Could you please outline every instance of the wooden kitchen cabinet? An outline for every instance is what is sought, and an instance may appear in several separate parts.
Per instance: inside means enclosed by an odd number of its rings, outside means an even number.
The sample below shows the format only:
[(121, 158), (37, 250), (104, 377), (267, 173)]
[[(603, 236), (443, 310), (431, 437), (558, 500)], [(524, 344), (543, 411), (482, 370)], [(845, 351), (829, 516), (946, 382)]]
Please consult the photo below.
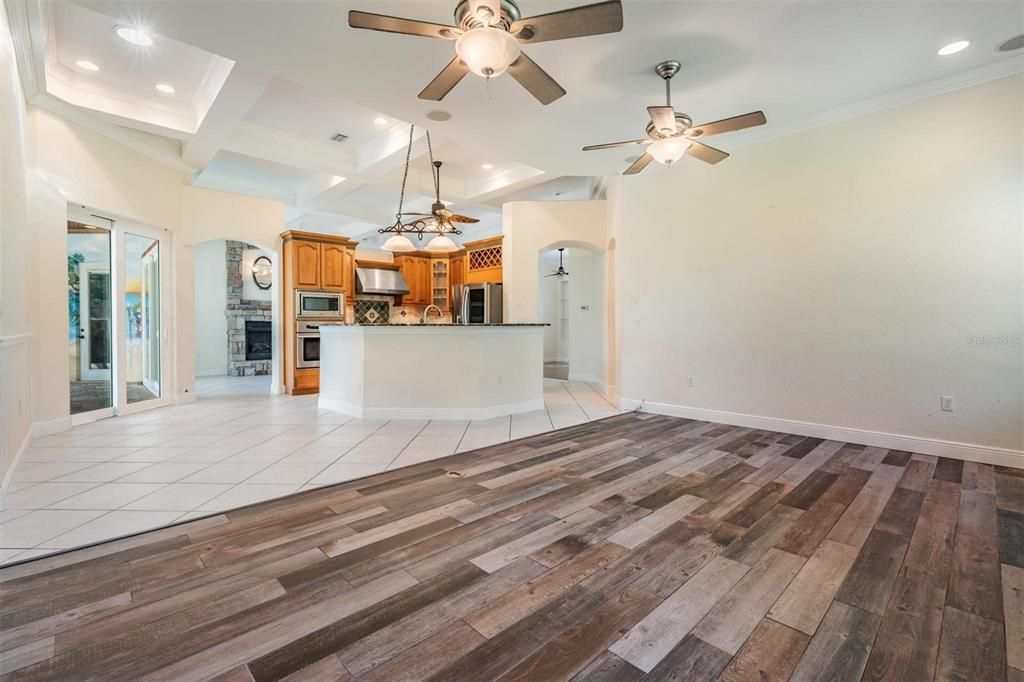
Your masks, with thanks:
[(281, 234), (283, 242), (282, 262), (283, 280), (280, 293), (283, 311), (283, 362), (285, 391), (290, 394), (317, 393), (319, 389), (319, 370), (315, 368), (297, 368), (295, 290), (306, 290), (344, 293), (349, 302), (355, 298), (355, 251), (357, 243), (343, 236), (297, 231), (288, 231)]
[(328, 243), (319, 244), (320, 251), (321, 289), (327, 291), (345, 292), (350, 295), (346, 286), (346, 254), (349, 250), (345, 246)]
[(320, 243), (305, 241), (296, 241), (293, 246), (291, 262), (294, 288), (319, 290), (321, 279), (320, 254)]

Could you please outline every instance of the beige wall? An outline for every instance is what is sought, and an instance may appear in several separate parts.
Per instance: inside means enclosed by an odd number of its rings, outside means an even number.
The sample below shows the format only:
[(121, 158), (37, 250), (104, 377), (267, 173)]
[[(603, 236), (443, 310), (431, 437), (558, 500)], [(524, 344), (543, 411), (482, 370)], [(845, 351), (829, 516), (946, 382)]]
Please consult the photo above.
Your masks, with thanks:
[[(510, 202), (503, 205), (503, 270), (504, 314), (506, 322), (535, 322), (540, 320), (540, 252), (563, 246), (581, 254), (588, 251), (596, 254), (594, 281), (600, 292), (591, 309), (595, 329), (606, 329), (609, 323), (614, 324), (614, 311), (607, 308), (614, 299), (613, 280), (608, 274), (614, 266), (609, 254), (608, 209), (605, 200), (581, 201)], [(588, 380), (597, 380), (614, 392), (612, 358), (608, 349), (609, 337), (603, 333), (600, 342), (601, 368), (588, 367), (586, 374)], [(585, 356), (590, 366), (592, 354), (588, 352)]]
[(46, 431), (66, 425), (68, 414), (67, 363), (51, 361), (66, 356), (66, 220), (68, 204), (81, 204), (119, 219), (126, 219), (167, 230), (172, 246), (169, 256), (171, 283), (164, 291), (172, 296), (172, 315), (169, 321), (171, 381), (164, 380), (175, 400), (188, 399), (194, 394), (194, 308), (195, 304), (193, 246), (211, 239), (240, 239), (276, 250), (283, 227), (283, 205), (278, 202), (186, 186), (186, 178), (176, 171), (147, 158), (111, 140), (41, 109), (29, 108), (33, 146), (36, 151), (30, 194), (29, 226), (32, 237), (33, 278), (30, 299), (31, 309), (48, 311), (33, 322), (33, 332), (38, 341), (33, 358), (33, 419)]
[[(616, 180), (609, 195), (612, 235), (616, 244), (620, 393), (628, 406), (641, 399), (661, 410), (724, 419), (771, 418), (782, 431), (815, 424), (869, 432), (860, 442), (882, 432), (935, 441), (933, 451), (1018, 462), (1024, 443), (1024, 234), (1022, 230), (1023, 77), (1015, 76), (737, 151), (714, 168), (688, 159), (674, 167)], [(941, 394), (955, 395), (956, 412), (939, 411)], [(1002, 337), (996, 346), (974, 346), (976, 337)]]
[(27, 438), (31, 424), (31, 382), (29, 369), (32, 349), (31, 324), (31, 309), (28, 296), (30, 274), (27, 190), (28, 151), (26, 141), (25, 105), (21, 93), (4, 3), (0, 0), (0, 478), (3, 482), (0, 499), (2, 509), (2, 493), (7, 487), (7, 474)]

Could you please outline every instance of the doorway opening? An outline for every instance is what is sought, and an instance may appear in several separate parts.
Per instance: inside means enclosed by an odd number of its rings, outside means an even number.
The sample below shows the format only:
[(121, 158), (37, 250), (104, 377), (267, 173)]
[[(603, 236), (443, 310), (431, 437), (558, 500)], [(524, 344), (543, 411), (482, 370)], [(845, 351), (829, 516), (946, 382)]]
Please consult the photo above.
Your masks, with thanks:
[(201, 396), (273, 393), (273, 379), (276, 356), (274, 309), (273, 297), (279, 294), (274, 281), (277, 256), (275, 252), (247, 242), (234, 240), (213, 240), (197, 244), (193, 249), (195, 268), (195, 368), (196, 393)]
[(603, 384), (604, 365), (604, 254), (581, 246), (556, 244), (540, 251), (538, 272), (539, 320), (550, 325), (545, 329), (544, 350), (544, 378), (580, 381)]
[(166, 373), (163, 344), (166, 301), (162, 295), (166, 265), (160, 253), (167, 253), (167, 232), (128, 221), (115, 221), (79, 207), (69, 207), (66, 242), (67, 265), (69, 406), (73, 422), (78, 423), (168, 404), (162, 380)]

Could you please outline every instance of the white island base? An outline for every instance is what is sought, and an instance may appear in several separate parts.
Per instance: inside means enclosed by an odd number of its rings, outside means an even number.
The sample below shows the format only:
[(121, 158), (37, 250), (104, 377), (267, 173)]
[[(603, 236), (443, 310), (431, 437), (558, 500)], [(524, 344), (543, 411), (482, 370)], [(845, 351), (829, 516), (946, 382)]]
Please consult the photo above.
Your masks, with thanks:
[(321, 324), (319, 407), (363, 419), (484, 419), (543, 409), (543, 325), (369, 325)]

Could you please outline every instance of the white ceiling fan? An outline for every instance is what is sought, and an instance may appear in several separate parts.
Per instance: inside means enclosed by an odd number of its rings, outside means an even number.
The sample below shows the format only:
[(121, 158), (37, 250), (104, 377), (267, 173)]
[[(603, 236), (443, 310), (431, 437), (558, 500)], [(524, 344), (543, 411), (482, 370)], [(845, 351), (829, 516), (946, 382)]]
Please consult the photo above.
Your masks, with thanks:
[(456, 6), (454, 17), (456, 25), (447, 25), (370, 13), (354, 10), (349, 12), (349, 25), (355, 28), (455, 41), (456, 56), (418, 96), (422, 99), (440, 101), (470, 71), (487, 79), (507, 72), (543, 104), (549, 104), (565, 94), (565, 90), (549, 75), (521, 50), (521, 45), (595, 35), (621, 31), (623, 24), (620, 0), (614, 0), (523, 18), (514, 0), (461, 0)]

